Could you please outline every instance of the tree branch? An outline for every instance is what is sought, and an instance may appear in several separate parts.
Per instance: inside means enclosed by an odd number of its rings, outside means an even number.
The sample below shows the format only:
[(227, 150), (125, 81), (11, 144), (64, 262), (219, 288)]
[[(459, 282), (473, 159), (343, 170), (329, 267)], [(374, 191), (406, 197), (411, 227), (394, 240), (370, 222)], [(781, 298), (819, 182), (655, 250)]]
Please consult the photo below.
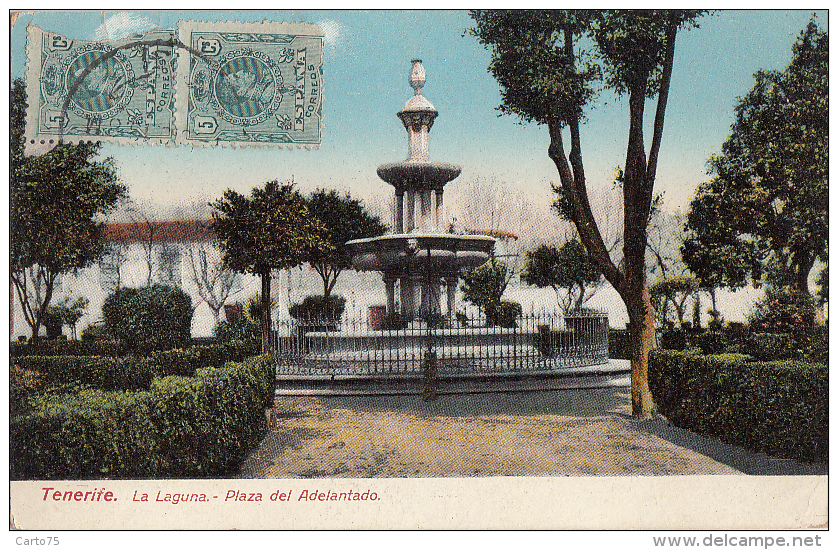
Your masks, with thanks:
[(675, 42), (677, 31), (677, 16), (673, 13), (670, 17), (666, 31), (666, 38), (665, 55), (661, 81), (658, 94), (658, 100), (653, 130), (653, 136), (650, 148), (646, 177), (650, 181), (655, 181), (659, 151), (662, 139), (665, 113), (667, 104), (672, 72), (674, 61)]

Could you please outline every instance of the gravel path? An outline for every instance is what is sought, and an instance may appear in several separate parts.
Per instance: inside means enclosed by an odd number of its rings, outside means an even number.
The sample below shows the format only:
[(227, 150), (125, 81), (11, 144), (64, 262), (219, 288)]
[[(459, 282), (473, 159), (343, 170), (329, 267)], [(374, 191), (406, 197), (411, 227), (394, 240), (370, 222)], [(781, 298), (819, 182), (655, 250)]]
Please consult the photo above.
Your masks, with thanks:
[(243, 463), (238, 478), (377, 477), (546, 476), (724, 474), (823, 474), (827, 468), (774, 459), (712, 440), (669, 425), (664, 418), (642, 421), (631, 419), (628, 388), (618, 388), (441, 396), (434, 402), (423, 402), (419, 396), (327, 397), (277, 396), (272, 430)]

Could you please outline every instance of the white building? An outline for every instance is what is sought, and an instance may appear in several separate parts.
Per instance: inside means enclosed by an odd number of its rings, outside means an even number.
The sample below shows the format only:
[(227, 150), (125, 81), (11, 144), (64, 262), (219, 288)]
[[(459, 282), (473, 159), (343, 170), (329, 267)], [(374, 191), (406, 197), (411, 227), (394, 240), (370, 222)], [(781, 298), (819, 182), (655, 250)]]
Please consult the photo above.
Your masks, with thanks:
[[(87, 268), (61, 276), (56, 284), (51, 304), (58, 304), (64, 297), (89, 299), (88, 308), (76, 327), (78, 334), (90, 324), (101, 322), (101, 307), (106, 297), (118, 287), (138, 287), (156, 283), (180, 287), (190, 295), (194, 309), (192, 325), (193, 336), (211, 336), (216, 322), (214, 312), (200, 294), (197, 281), (206, 275), (210, 281), (220, 265), (220, 252), (209, 229), (210, 220), (149, 221), (106, 224), (104, 236), (110, 250), (102, 259)], [(227, 280), (232, 284), (225, 303), (244, 303), (260, 291), (260, 282), (257, 276), (235, 274)], [(12, 339), (31, 335), (31, 329), (25, 320), (17, 294), (12, 291)], [(272, 292), (283, 311), (287, 305), (287, 274), (281, 273), (273, 279)], [(222, 307), (219, 319), (225, 319)], [(64, 327), (65, 334), (69, 334), (69, 327)]]

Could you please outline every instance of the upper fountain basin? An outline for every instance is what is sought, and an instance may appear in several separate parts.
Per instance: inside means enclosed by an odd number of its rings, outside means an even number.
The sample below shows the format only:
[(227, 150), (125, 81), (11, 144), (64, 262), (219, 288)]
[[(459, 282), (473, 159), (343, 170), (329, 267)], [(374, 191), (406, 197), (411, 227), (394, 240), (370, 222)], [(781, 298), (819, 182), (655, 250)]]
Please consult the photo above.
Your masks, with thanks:
[(410, 160), (400, 162), (383, 164), (378, 168), (377, 173), (380, 178), (386, 182), (397, 187), (415, 189), (439, 189), (447, 183), (459, 176), (463, 167), (450, 163)]

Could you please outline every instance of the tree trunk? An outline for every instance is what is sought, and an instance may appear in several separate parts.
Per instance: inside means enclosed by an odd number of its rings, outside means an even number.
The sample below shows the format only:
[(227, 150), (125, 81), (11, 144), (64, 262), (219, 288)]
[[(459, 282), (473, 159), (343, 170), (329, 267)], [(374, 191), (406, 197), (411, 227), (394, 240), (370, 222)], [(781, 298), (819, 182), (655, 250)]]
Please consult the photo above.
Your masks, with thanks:
[(656, 347), (654, 312), (647, 287), (643, 284), (644, 288), (634, 295), (641, 298), (625, 299), (629, 317), (629, 327), (631, 338), (631, 367), (632, 373), (631, 380), (632, 416), (643, 418), (650, 418), (655, 410), (652, 396), (648, 381), (648, 360), (649, 352)]
[(261, 314), (261, 329), (262, 353), (269, 353), (270, 349), (270, 321), (271, 317), (270, 304), (271, 299), (270, 292), (270, 287), (271, 275), (269, 270), (261, 274), (262, 291), (261, 294), (262, 309)]
[(695, 330), (701, 329), (701, 304), (700, 295), (699, 291), (696, 291), (694, 297), (693, 322), (693, 326)]

